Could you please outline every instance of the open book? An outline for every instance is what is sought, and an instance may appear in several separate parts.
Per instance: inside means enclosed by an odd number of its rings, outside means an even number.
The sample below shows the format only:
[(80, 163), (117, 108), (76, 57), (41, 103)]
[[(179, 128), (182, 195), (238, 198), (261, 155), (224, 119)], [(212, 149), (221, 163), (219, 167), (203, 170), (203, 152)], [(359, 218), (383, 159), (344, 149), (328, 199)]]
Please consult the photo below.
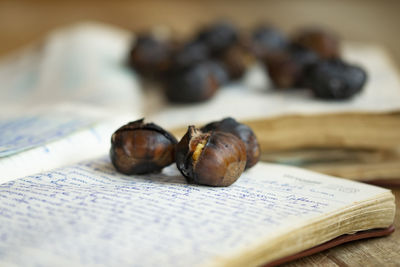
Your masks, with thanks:
[[(89, 125), (82, 124), (69, 134), (60, 135), (45, 144), (28, 145), (22, 152), (0, 156), (0, 174), (7, 174), (2, 181), (65, 165), (107, 153), (111, 133), (123, 124), (143, 117), (175, 132), (179, 137), (190, 123), (200, 126), (204, 123), (230, 116), (250, 125), (258, 136), (263, 152), (263, 160), (287, 164), (292, 164), (351, 179), (367, 181), (379, 180), (395, 183), (400, 181), (400, 115), (400, 82), (398, 73), (383, 49), (374, 45), (344, 42), (343, 49), (344, 58), (350, 62), (359, 64), (366, 68), (369, 76), (365, 90), (350, 101), (332, 102), (316, 100), (305, 90), (279, 91), (268, 89), (268, 78), (259, 66), (254, 66), (242, 81), (221, 88), (215, 97), (207, 102), (194, 105), (170, 105), (154, 87), (141, 90), (138, 75), (129, 71), (123, 64), (132, 41), (132, 33), (105, 25), (97, 24), (83, 24), (54, 31), (45, 40), (45, 45), (34, 46), (0, 61), (0, 80), (5, 90), (0, 90), (0, 124), (16, 114), (30, 117), (32, 106), (57, 105), (66, 102), (94, 107), (114, 117), (111, 124), (104, 118)], [(46, 116), (53, 114), (53, 109), (48, 109)], [(121, 114), (126, 115), (124, 120), (117, 119)], [(76, 134), (72, 141), (64, 141)], [(0, 147), (3, 139), (0, 131)], [(87, 113), (81, 112), (80, 116), (85, 117)], [(45, 151), (55, 151), (51, 155)], [(58, 149), (50, 149), (55, 145)]]
[(73, 104), (64, 105), (32, 111), (27, 115), (21, 115), (2, 120), (0, 120), (0, 184), (14, 179), (78, 162), (84, 160), (93, 158), (106, 153), (110, 147), (110, 137), (114, 130), (131, 118), (125, 117), (113, 113), (109, 114), (99, 109)]
[(0, 185), (0, 265), (14, 266), (258, 266), (264, 264), (271, 266), (348, 241), (361, 238), (385, 235), (391, 233), (395, 210), (394, 197), (389, 190), (373, 186), (286, 166), (261, 163), (243, 174), (237, 182), (227, 188), (217, 188), (187, 184), (175, 166), (168, 167), (160, 174), (136, 176), (127, 176), (117, 173), (107, 158), (102, 158), (22, 178)]
[[(317, 144), (344, 144), (351, 148), (358, 148), (354, 155), (374, 156), (371, 143), (383, 150), (398, 145), (398, 115), (392, 113), (400, 108), (397, 76), (379, 48), (352, 48), (357, 59), (366, 60), (372, 74), (370, 86), (354, 101), (328, 104), (313, 100), (304, 92), (290, 93), (259, 90), (254, 76), (248, 81), (254, 86), (243, 92), (243, 84), (234, 84), (222, 89), (212, 101), (194, 106), (170, 106), (165, 104), (155, 90), (140, 91), (134, 74), (128, 72), (121, 63), (129, 46), (130, 33), (98, 25), (86, 25), (62, 30), (51, 35), (41, 50), (31, 50), (0, 63), (0, 79), (8, 90), (0, 90), (0, 265), (99, 266), (131, 265), (194, 266), (198, 265), (235, 266), (267, 264), (274, 265), (354, 239), (385, 235), (393, 231), (394, 199), (389, 190), (284, 166), (262, 163), (242, 175), (238, 182), (227, 188), (213, 188), (187, 184), (173, 165), (160, 174), (143, 176), (126, 176), (116, 173), (107, 158), (93, 159), (108, 152), (112, 132), (124, 123), (144, 116), (166, 128), (174, 129), (179, 136), (179, 127), (189, 124), (199, 124), (226, 116), (248, 121), (257, 133), (265, 152), (274, 151), (273, 145), (287, 145), (287, 139), (297, 149)], [(372, 134), (363, 134), (367, 139), (361, 140), (355, 132), (348, 128), (333, 132), (329, 125), (311, 138), (293, 139), (293, 123), (312, 122), (313, 115), (319, 118), (310, 125), (319, 125), (330, 116), (346, 125), (354, 125), (350, 118), (359, 114), (367, 117), (363, 125), (369, 125), (376, 118)], [(384, 94), (369, 89), (383, 80), (389, 85)], [(296, 127), (300, 137), (306, 137), (307, 128)], [(274, 153), (268, 157), (286, 161), (285, 155)], [(60, 110), (59, 106), (65, 102), (74, 103), (66, 110)], [(33, 112), (31, 106), (40, 105), (46, 108)], [(249, 76), (261, 74), (256, 67)], [(303, 120), (291, 116), (305, 116)]]

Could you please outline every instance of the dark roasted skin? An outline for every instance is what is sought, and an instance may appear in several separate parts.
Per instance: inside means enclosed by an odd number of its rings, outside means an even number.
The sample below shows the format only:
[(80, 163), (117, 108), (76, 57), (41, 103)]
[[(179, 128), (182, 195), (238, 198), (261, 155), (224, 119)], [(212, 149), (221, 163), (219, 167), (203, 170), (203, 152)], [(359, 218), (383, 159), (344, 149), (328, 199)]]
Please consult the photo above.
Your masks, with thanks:
[(130, 66), (141, 74), (147, 77), (151, 78), (155, 78), (160, 76), (164, 74), (169, 68), (171, 64), (171, 60), (173, 48), (173, 46), (170, 41), (161, 39), (149, 33), (139, 35), (130, 52), (128, 62)]
[(239, 39), (239, 35), (238, 31), (234, 25), (228, 22), (224, 21), (220, 21), (213, 24), (201, 30), (198, 35), (197, 40), (198, 41), (206, 44), (212, 56), (219, 56), (224, 50), (237, 43), (238, 39)]
[(340, 55), (339, 39), (332, 33), (321, 29), (315, 28), (307, 28), (309, 29), (304, 29), (298, 32), (295, 36), (293, 40), (294, 43), (314, 51), (323, 59), (327, 59), (338, 58)]
[(284, 34), (283, 34), (277, 29), (271, 26), (261, 25), (254, 29), (252, 33), (250, 42), (250, 46), (257, 58), (264, 59), (276, 53), (287, 49), (289, 43), (287, 39)]
[(220, 131), (230, 133), (234, 135), (243, 141), (246, 147), (246, 155), (247, 159), (246, 166), (246, 170), (252, 167), (259, 161), (261, 153), (261, 149), (256, 136), (250, 127), (244, 124), (238, 122), (234, 119), (229, 117), (219, 121), (212, 122), (202, 127), (201, 130), (203, 132), (216, 131)]
[(142, 119), (129, 123), (121, 127), (112, 135), (111, 140), (110, 158), (114, 166), (119, 172), (130, 175), (133, 174), (142, 174), (158, 172), (175, 161), (175, 145), (178, 143), (175, 137), (157, 125), (152, 123), (144, 123)]
[(188, 182), (204, 185), (213, 186), (229, 186), (237, 180), (245, 169), (246, 161), (246, 151), (244, 143), (238, 138), (232, 134), (228, 133), (215, 131), (204, 133), (193, 126), (189, 126), (188, 130), (176, 147), (176, 163), (178, 168)]
[(231, 80), (236, 80), (242, 78), (245, 73), (252, 63), (254, 63), (255, 59), (252, 53), (242, 45), (238, 44), (230, 47), (225, 50), (218, 58), (223, 64)]
[(275, 88), (293, 88), (297, 82), (301, 77), (301, 69), (299, 65), (293, 60), (290, 53), (286, 51), (275, 54), (275, 55), (270, 57), (264, 62), (268, 70), (268, 74)]
[(206, 61), (179, 71), (171, 73), (166, 82), (165, 91), (168, 101), (176, 103), (190, 103), (201, 102), (210, 99), (215, 94), (217, 90), (226, 80), (227, 74), (220, 64), (213, 61)]
[(173, 55), (173, 66), (176, 70), (180, 70), (208, 60), (210, 56), (210, 53), (207, 45), (202, 42), (196, 41), (189, 41), (191, 42), (181, 44), (176, 50)]
[(315, 96), (315, 97), (328, 100), (338, 100), (349, 99), (361, 91), (367, 80), (367, 73), (360, 67), (348, 64), (338, 59), (334, 59), (330, 60), (321, 61), (311, 66), (306, 73), (306, 84), (311, 89)]
[(293, 44), (287, 50), (277, 53), (272, 56), (267, 57), (264, 62), (268, 69), (269, 75), (276, 88), (299, 88), (304, 87), (304, 73), (308, 67), (318, 61), (319, 59), (318, 55), (312, 51), (306, 48)]

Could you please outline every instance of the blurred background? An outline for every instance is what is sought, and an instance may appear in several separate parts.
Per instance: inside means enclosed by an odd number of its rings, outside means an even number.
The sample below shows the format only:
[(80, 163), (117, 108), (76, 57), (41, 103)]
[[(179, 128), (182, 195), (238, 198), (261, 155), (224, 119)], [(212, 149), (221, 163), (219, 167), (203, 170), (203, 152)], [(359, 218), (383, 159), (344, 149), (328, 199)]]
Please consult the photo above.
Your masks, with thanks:
[(143, 31), (154, 25), (164, 24), (171, 27), (177, 34), (186, 35), (192, 32), (194, 28), (222, 17), (230, 19), (242, 28), (249, 28), (258, 22), (269, 22), (286, 32), (291, 32), (300, 26), (317, 24), (335, 31), (344, 39), (378, 43), (383, 45), (390, 52), (396, 64), (400, 66), (400, 36), (398, 32), (400, 24), (400, 1), (392, 0), (379, 1), (367, 0), (335, 1), (307, 0), (292, 1), (288, 0), (253, 1), (235, 0), (207, 0), (199, 1), (191, 0), (183, 1), (173, 0), (167, 1), (161, 0), (117, 1), (95, 0), (63, 0), (59, 1), (47, 0), (20, 1), (10, 0), (0, 0), (0, 56), (16, 49), (34, 40), (38, 40), (49, 31), (58, 27), (85, 20), (93, 20), (108, 23), (134, 31)]

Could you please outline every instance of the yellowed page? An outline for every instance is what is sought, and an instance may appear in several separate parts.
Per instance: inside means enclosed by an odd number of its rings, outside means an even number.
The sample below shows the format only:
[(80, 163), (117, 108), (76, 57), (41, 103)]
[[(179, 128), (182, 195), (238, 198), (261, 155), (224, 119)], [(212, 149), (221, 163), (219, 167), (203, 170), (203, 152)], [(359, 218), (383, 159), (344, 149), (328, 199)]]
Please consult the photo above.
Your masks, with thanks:
[[(244, 173), (236, 183), (227, 188), (214, 188), (187, 184), (174, 166), (165, 169), (162, 174), (135, 176), (127, 176), (116, 173), (108, 158), (104, 158), (41, 174), (26, 177), (0, 185), (0, 252), (0, 265), (15, 264), (25, 266), (43, 265), (72, 266), (198, 266), (213, 264), (215, 259), (235, 257), (239, 252), (254, 246), (281, 232), (306, 223), (327, 214), (351, 207), (389, 192), (385, 189), (327, 176), (291, 167), (260, 163), (248, 172)], [(393, 210), (379, 226), (386, 227), (393, 222)], [(361, 230), (368, 225), (368, 218), (358, 225), (351, 230)]]

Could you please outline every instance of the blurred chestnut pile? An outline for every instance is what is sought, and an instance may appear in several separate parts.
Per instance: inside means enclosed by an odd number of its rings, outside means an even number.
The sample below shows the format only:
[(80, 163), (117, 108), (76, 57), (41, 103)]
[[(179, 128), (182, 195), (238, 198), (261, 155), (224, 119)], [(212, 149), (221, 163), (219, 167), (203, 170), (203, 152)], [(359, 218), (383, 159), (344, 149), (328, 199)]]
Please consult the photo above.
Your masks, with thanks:
[(263, 63), (275, 88), (306, 88), (311, 89), (315, 97), (323, 99), (347, 99), (360, 92), (366, 81), (367, 75), (363, 69), (345, 62), (340, 56), (340, 42), (334, 34), (317, 28), (309, 28), (298, 32), (290, 38), (271, 26), (258, 26), (251, 32), (242, 33), (232, 24), (228, 22), (219, 22), (200, 29), (191, 39), (184, 41), (177, 41), (160, 34), (148, 33), (139, 35), (131, 50), (128, 62), (132, 68), (145, 77), (162, 83), (165, 94), (168, 100), (175, 103), (191, 103), (204, 101), (210, 99), (216, 92), (219, 87), (230, 81), (240, 79), (249, 67), (257, 60)]
[(178, 168), (187, 181), (191, 183), (213, 186), (229, 186), (237, 180), (245, 169), (252, 168), (260, 159), (260, 147), (256, 137), (251, 128), (238, 122), (232, 118), (226, 118), (220, 121), (212, 122), (198, 129), (191, 125), (179, 143), (173, 135), (154, 123), (144, 123), (143, 119), (131, 122), (121, 127), (112, 135), (111, 142), (110, 157), (113, 164), (118, 171), (125, 174), (144, 174), (158, 172), (175, 161)]

